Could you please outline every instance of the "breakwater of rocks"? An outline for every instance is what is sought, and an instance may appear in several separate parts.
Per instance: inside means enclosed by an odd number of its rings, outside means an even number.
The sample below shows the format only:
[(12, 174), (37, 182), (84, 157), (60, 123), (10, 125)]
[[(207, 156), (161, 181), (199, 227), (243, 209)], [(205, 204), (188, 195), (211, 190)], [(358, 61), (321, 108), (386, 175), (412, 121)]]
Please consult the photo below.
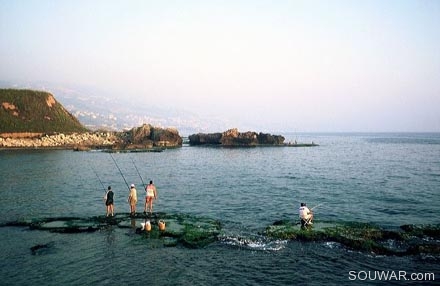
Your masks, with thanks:
[(37, 133), (29, 134), (32, 136), (22, 136), (22, 134), (0, 134), (0, 148), (55, 148), (76, 149), (98, 147), (104, 148), (106, 147), (110, 148), (119, 142), (120, 140), (114, 132), (86, 132), (84, 133), (76, 133), (66, 134), (62, 133), (54, 134), (41, 134)]
[(148, 124), (141, 125), (143, 126), (132, 128), (131, 130), (118, 132), (104, 131), (85, 132), (75, 133), (55, 133), (51, 134), (37, 133), (0, 133), (0, 148), (14, 148), (18, 149), (41, 148), (72, 149), (80, 151), (84, 151), (92, 149), (138, 150), (154, 150), (158, 148), (173, 148), (182, 146), (182, 139), (176, 129), (168, 128), (155, 127)]

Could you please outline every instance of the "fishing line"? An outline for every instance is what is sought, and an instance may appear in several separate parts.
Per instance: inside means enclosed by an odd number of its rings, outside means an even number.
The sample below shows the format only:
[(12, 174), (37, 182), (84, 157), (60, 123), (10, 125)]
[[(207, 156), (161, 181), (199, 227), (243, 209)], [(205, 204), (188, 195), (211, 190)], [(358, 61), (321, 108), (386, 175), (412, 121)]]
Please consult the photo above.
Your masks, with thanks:
[(130, 189), (129, 185), (124, 176), (123, 175), (123, 174), (116, 161), (112, 155), (113, 154), (109, 153), (111, 157), (112, 158), (115, 165), (119, 171), (122, 177), (128, 188), (129, 189)]
[(142, 177), (132, 157), (131, 159), (136, 170), (140, 178), (143, 185), (144, 188), (146, 185), (144, 182)]
[(310, 210), (312, 210), (317, 207), (324, 204), (325, 203), (321, 203), (311, 208)]
[(98, 179), (102, 186), (104, 190), (105, 192), (106, 190), (106, 189), (103, 183), (95, 169), (94, 170), (93, 166), (91, 166), (92, 169)]

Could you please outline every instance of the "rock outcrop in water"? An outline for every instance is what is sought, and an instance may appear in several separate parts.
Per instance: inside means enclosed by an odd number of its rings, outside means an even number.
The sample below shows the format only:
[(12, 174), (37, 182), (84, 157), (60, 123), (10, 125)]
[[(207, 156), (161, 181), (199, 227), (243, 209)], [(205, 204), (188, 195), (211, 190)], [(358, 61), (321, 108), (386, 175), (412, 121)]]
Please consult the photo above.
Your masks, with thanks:
[(434, 255), (440, 255), (440, 225), (404, 225), (396, 230), (387, 230), (371, 224), (365, 223), (346, 223), (324, 222), (315, 222), (311, 228), (301, 228), (300, 226), (289, 221), (278, 221), (266, 228), (263, 234), (269, 237), (279, 239), (286, 239), (298, 241), (312, 241), (333, 242), (338, 243), (350, 249), (358, 251), (364, 251), (381, 255), (394, 255), (399, 256), (423, 254)]
[[(106, 229), (110, 227), (132, 229), (138, 234), (151, 241), (157, 246), (163, 246), (167, 247), (176, 246), (182, 246), (190, 248), (201, 248), (217, 240), (217, 236), (220, 234), (221, 226), (220, 222), (212, 219), (179, 214), (154, 213), (151, 217), (138, 214), (134, 217), (130, 217), (129, 214), (118, 214), (114, 217), (108, 217), (100, 216), (87, 218), (67, 217), (57, 217), (41, 219), (17, 221), (10, 222), (0, 225), (0, 227), (27, 227), (31, 230), (47, 231), (66, 234), (73, 233), (90, 233)], [(152, 228), (150, 231), (142, 230), (140, 225), (148, 220), (151, 222)], [(39, 249), (47, 248), (47, 246), (38, 244), (30, 249), (34, 255)], [(158, 226), (159, 221), (165, 221), (165, 230), (160, 230)]]
[[(115, 228), (124, 229), (132, 229), (137, 234), (149, 240), (149, 244), (158, 247), (164, 247), (181, 246), (191, 248), (200, 248), (216, 241), (222, 241), (227, 244), (242, 245), (248, 245), (257, 243), (251, 239), (244, 237), (233, 237), (221, 236), (221, 222), (213, 219), (180, 214), (153, 213), (152, 217), (139, 214), (132, 218), (127, 212), (111, 217), (98, 216), (86, 218), (70, 217), (56, 217), (39, 219), (14, 221), (0, 224), (0, 227), (25, 227), (31, 230), (47, 231), (66, 234), (73, 233), (91, 233)], [(271, 246), (271, 241), (288, 240), (302, 242), (319, 242), (334, 243), (351, 250), (359, 251), (381, 255), (407, 256), (414, 255), (440, 257), (440, 225), (404, 225), (397, 229), (385, 229), (369, 223), (347, 222), (315, 222), (311, 228), (302, 228), (297, 224), (285, 220), (275, 222), (258, 235), (265, 238), (264, 243), (265, 247)], [(50, 249), (50, 244), (37, 244), (31, 248), (32, 254), (38, 254), (38, 252)], [(142, 230), (140, 225), (145, 224), (148, 219), (153, 227), (150, 231)], [(165, 230), (159, 230), (158, 221), (164, 221), (166, 225)]]
[(235, 128), (226, 131), (222, 133), (209, 133), (207, 134), (203, 133), (193, 134), (188, 137), (190, 145), (219, 145), (227, 147), (236, 147), (259, 146), (284, 146), (284, 142), (285, 138), (280, 135), (274, 135), (263, 133), (258, 133), (249, 131), (242, 133), (238, 131), (239, 130)]
[(220, 145), (221, 143), (220, 141), (222, 137), (222, 133), (199, 133), (197, 134), (193, 134), (188, 137), (190, 146), (191, 145)]
[(143, 124), (142, 126), (133, 128), (126, 132), (120, 133), (121, 141), (114, 147), (117, 149), (147, 149), (157, 147), (178, 147), (182, 146), (183, 141), (177, 130), (172, 128), (161, 128), (155, 127), (149, 124)]

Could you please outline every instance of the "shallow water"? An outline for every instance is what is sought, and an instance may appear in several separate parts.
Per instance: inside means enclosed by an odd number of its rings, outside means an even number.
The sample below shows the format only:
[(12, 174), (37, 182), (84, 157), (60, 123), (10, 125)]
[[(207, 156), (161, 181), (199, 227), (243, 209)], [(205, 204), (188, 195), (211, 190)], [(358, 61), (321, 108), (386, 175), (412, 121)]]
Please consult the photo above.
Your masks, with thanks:
[[(181, 247), (164, 248), (134, 233), (133, 229), (112, 228), (94, 233), (72, 234), (61, 234), (8, 227), (0, 228), (2, 243), (0, 250), (0, 276), (5, 285), (64, 285), (144, 284), (148, 282), (154, 285), (237, 285), (347, 284), (360, 282), (349, 280), (349, 271), (370, 271), (379, 270), (439, 273), (438, 257), (384, 257), (350, 251), (335, 243), (306, 243), (269, 240), (259, 234), (268, 225), (280, 219), (296, 219), (299, 202), (307, 202), (309, 207), (318, 206), (315, 210), (317, 220), (370, 222), (386, 227), (396, 228), (403, 224), (431, 224), (440, 222), (440, 134), (285, 134), (287, 140), (319, 143), (320, 147), (306, 148), (282, 147), (242, 148), (184, 147), (159, 153), (128, 153), (80, 152), (53, 150), (0, 150), (0, 184), (3, 196), (0, 201), (1, 223), (23, 219), (68, 216), (86, 217), (106, 214), (103, 202), (104, 187), (111, 185), (115, 193), (115, 212), (129, 212), (127, 203), (128, 189), (124, 181), (137, 184), (140, 201), (143, 197), (142, 182), (134, 166), (140, 170), (144, 182), (153, 179), (158, 189), (159, 199), (155, 205), (155, 211), (196, 215), (221, 220), (223, 228), (219, 241), (201, 249), (189, 249)], [(32, 255), (30, 248), (38, 244), (50, 245)], [(122, 177), (111, 156), (115, 159), (124, 176)], [(143, 210), (142, 204), (138, 202), (138, 212)], [(383, 283), (376, 279), (370, 283)], [(390, 281), (401, 285), (401, 281)]]

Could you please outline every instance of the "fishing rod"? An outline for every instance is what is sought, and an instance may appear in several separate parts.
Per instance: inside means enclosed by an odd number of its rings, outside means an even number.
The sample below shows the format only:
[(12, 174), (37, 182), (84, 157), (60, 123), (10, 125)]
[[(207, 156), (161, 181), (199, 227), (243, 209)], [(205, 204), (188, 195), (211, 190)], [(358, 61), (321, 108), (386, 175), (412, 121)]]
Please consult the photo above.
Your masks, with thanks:
[(129, 185), (124, 176), (123, 175), (123, 174), (116, 161), (110, 152), (111, 159), (112, 158), (115, 165), (119, 171), (122, 177), (128, 188), (129, 189), (130, 189)]
[(105, 192), (106, 190), (106, 189), (103, 183), (95, 169), (95, 167), (94, 169), (92, 165), (91, 167), (95, 174), (102, 186), (104, 190)]
[(146, 185), (144, 182), (142, 177), (132, 157), (131, 159), (136, 170), (140, 178), (143, 185), (144, 188)]
[(317, 207), (324, 204), (325, 203), (321, 203), (311, 208), (310, 210), (312, 210)]

